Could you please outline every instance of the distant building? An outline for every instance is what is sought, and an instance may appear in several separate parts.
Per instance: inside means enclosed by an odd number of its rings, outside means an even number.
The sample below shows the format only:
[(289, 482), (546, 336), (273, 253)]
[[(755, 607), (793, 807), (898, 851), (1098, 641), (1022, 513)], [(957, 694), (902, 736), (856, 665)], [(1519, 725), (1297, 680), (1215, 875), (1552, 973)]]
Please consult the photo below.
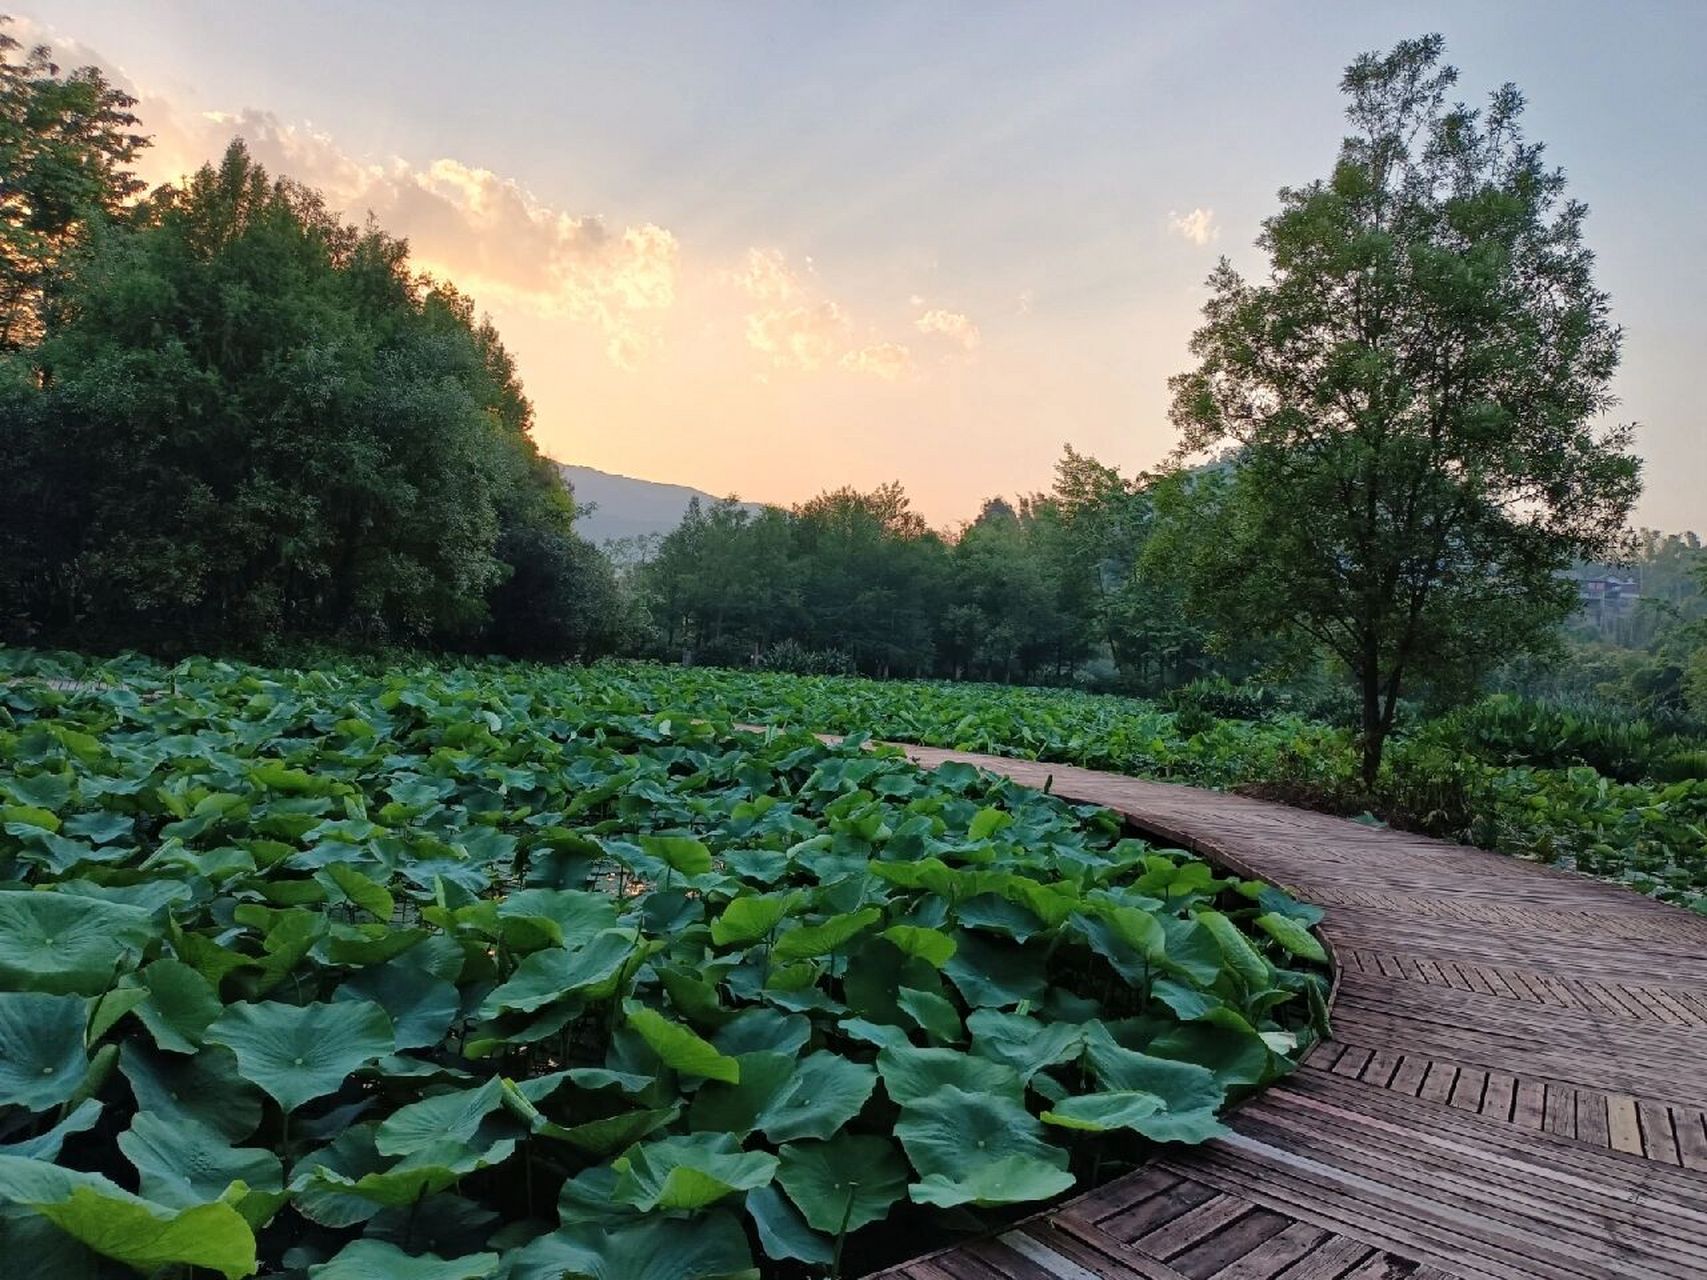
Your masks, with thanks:
[(1580, 607), (1585, 617), (1602, 626), (1632, 615), (1641, 598), (1640, 585), (1635, 579), (1604, 574), (1584, 574), (1578, 578)]

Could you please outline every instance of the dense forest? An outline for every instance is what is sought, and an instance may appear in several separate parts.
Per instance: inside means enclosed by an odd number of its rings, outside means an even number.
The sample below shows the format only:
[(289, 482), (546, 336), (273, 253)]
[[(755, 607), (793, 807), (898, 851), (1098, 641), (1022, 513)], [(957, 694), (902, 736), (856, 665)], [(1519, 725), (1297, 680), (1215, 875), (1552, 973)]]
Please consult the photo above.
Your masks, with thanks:
[[(1333, 180), (1288, 192), (1259, 240), (1277, 266), (1266, 283), (1219, 271), (1175, 401), (1182, 451), (1156, 472), (1131, 477), (1067, 447), (1048, 491), (990, 501), (959, 529), (931, 530), (898, 484), (827, 492), (792, 509), (697, 504), (667, 537), (598, 549), (576, 533), (574, 500), (534, 441), (532, 409), (496, 330), (454, 286), (415, 269), (406, 242), (330, 209), (316, 192), (258, 166), (240, 143), (187, 179), (145, 193), (133, 167), (148, 140), (130, 99), (89, 68), (68, 72), (5, 39), (0, 58), (0, 640), (42, 646), (284, 656), (313, 649), (427, 648), (548, 659), (633, 655), (697, 664), (1063, 685), (1151, 694), (1253, 682), (1360, 727), (1376, 752), (1409, 698), (1443, 703), (1488, 686), (1678, 717), (1707, 710), (1706, 559), (1694, 535), (1620, 540), (1639, 483), (1626, 435), (1593, 431), (1619, 347), (1580, 238), (1582, 213), (1516, 126), (1522, 100), (1498, 93), (1483, 115), (1450, 105), (1437, 42), (1418, 41), (1348, 71), (1352, 126)], [(1321, 438), (1289, 407), (1358, 400), (1373, 405)], [(1331, 315), (1309, 301), (1342, 286), (1356, 272), (1365, 302)], [(1413, 333), (1462, 354), (1444, 375), (1413, 352)], [(1429, 145), (1398, 142), (1382, 113), (1398, 111), (1432, 132)], [(1287, 378), (1248, 356), (1285, 333)], [(1610, 606), (1590, 589), (1615, 578), (1625, 593)]]

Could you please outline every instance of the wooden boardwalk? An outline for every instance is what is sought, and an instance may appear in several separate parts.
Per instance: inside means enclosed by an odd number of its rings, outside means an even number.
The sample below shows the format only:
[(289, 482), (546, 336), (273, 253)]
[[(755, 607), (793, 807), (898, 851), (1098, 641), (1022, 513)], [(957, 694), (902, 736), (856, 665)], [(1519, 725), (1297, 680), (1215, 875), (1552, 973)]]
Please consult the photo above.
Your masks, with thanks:
[(1070, 799), (1108, 805), (1153, 834), (1274, 882), (1327, 910), (1323, 929), (1339, 964), (1333, 1035), (1295, 1074), (1234, 1113), (1231, 1138), (1172, 1152), (1142, 1169), (1038, 1216), (996, 1239), (966, 1244), (891, 1269), (890, 1280), (1311, 1280), (1707, 1277), (1707, 920), (1617, 888), (1499, 855), (1227, 795), (1060, 766), (910, 747), (921, 764), (963, 759)]

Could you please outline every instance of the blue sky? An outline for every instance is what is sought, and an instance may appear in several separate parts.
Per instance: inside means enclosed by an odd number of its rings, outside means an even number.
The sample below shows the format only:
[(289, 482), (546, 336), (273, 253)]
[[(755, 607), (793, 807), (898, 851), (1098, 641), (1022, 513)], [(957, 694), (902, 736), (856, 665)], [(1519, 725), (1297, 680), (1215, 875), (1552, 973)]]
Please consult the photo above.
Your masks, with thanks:
[(1627, 336), (1619, 418), (1639, 421), (1650, 489), (1638, 516), (1661, 528), (1706, 527), (1707, 456), (1694, 374), (1706, 337), (1707, 258), (1698, 228), (1707, 187), (1707, 5), (1692, 3), (727, 4), (571, 5), (94, 3), (19, 4), (32, 32), (67, 42), (66, 58), (97, 58), (133, 84), (158, 143), (149, 176), (172, 177), (243, 132), (265, 162), (322, 186), (355, 218), (369, 208), (493, 313), (538, 404), (543, 445), (566, 460), (768, 500), (796, 501), (830, 485), (900, 479), (935, 523), (968, 517), (986, 495), (1044, 488), (1064, 442), (1128, 469), (1156, 464), (1172, 446), (1164, 380), (1187, 365), (1185, 346), (1216, 256), (1258, 269), (1250, 243), (1279, 186), (1326, 174), (1341, 132), (1338, 74), (1355, 53), (1431, 29), (1443, 32), (1468, 99), (1511, 79), (1530, 97), (1529, 127), (1592, 210), (1588, 233)]

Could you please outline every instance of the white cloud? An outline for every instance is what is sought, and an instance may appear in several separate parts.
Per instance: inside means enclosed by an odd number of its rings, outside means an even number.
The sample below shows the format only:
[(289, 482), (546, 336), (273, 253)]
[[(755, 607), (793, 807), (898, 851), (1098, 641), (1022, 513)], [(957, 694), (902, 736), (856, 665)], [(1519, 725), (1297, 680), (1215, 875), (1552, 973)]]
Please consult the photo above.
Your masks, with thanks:
[(788, 266), (782, 251), (750, 248), (742, 267), (730, 273), (730, 277), (747, 296), (761, 302), (776, 303), (788, 301), (798, 296), (803, 290), (803, 282)]
[(882, 341), (845, 353), (840, 362), (842, 367), (850, 371), (872, 375), (882, 380), (893, 382), (902, 380), (915, 372), (911, 354), (906, 347), (894, 342)]
[(1219, 238), (1220, 229), (1215, 223), (1214, 209), (1198, 207), (1185, 214), (1170, 213), (1169, 222), (1170, 231), (1199, 246), (1205, 246)]
[(711, 327), (739, 333), (771, 370), (838, 371), (896, 382), (914, 371), (908, 348), (852, 318), (842, 304), (819, 288), (810, 257), (797, 267), (779, 250), (752, 248), (735, 266), (689, 261), (672, 230), (648, 221), (614, 222), (594, 213), (571, 212), (539, 198), (515, 179), (452, 158), (363, 160), (343, 148), (330, 134), (263, 110), (203, 110), (145, 92), (97, 52), (26, 21), (14, 30), (20, 39), (49, 41), (65, 66), (94, 64), (140, 100), (136, 110), (154, 143), (139, 156), (140, 176), (154, 184), (176, 181), (219, 156), (233, 137), (240, 137), (263, 167), (321, 191), (329, 207), (357, 224), (371, 215), (383, 229), (408, 239), (416, 267), (452, 282), (482, 305), (521, 308), (539, 317), (583, 326), (601, 341), (607, 358), (620, 369), (638, 369), (663, 340), (664, 322), (688, 290), (698, 290), (686, 305)]
[(965, 314), (941, 308), (933, 308), (925, 312), (915, 320), (915, 328), (922, 333), (944, 337), (956, 343), (969, 352), (974, 350), (981, 344), (981, 333), (976, 323)]
[(271, 113), (248, 111), (236, 114), (208, 113), (203, 117), (215, 131), (206, 150), (217, 150), (223, 137), (240, 136), (263, 166), (322, 190), (329, 204), (354, 220), (371, 214), (388, 230), (408, 237), (418, 267), (446, 278), (486, 303), (502, 302), (593, 327), (604, 336), (606, 355), (620, 367), (634, 369), (658, 341), (657, 317), (675, 303), (680, 253), (677, 239), (668, 229), (646, 222), (615, 229), (596, 215), (572, 215), (538, 200), (515, 180), (445, 157), (419, 167), (395, 159), (385, 164), (359, 164), (327, 135), (282, 122)]
[(846, 344), (850, 327), (845, 315), (835, 302), (823, 300), (810, 304), (768, 309), (751, 313), (746, 318), (747, 342), (753, 349), (767, 356), (774, 367), (810, 371), (818, 369), (834, 358)]
[(824, 296), (810, 277), (811, 258), (806, 259), (807, 271), (795, 270), (780, 250), (751, 248), (740, 267), (724, 274), (753, 305), (744, 318), (747, 346), (765, 357), (770, 369), (812, 372), (830, 367), (891, 382), (901, 380), (914, 371), (911, 354), (905, 346), (870, 333), (863, 335), (841, 303)]

